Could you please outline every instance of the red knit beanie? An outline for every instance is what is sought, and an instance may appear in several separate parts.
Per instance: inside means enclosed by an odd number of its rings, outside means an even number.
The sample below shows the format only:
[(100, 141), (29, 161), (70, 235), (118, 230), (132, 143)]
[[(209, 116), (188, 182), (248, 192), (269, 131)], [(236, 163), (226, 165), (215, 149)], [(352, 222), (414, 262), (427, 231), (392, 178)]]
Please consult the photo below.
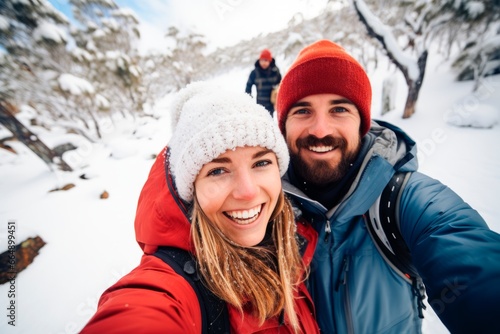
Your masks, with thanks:
[(328, 40), (320, 40), (304, 48), (293, 63), (281, 82), (277, 97), (276, 108), (278, 112), (278, 121), (281, 132), (285, 134), (285, 124), (288, 112), (292, 105), (301, 99), (310, 95), (321, 94), (335, 94), (345, 97), (354, 103), (358, 109), (361, 117), (360, 133), (363, 137), (369, 130), (371, 121), (370, 112), (372, 91), (370, 83), (366, 73), (359, 63), (340, 46)]
[(265, 60), (272, 61), (272, 56), (271, 52), (267, 49), (263, 49), (261, 53), (259, 59), (263, 59)]

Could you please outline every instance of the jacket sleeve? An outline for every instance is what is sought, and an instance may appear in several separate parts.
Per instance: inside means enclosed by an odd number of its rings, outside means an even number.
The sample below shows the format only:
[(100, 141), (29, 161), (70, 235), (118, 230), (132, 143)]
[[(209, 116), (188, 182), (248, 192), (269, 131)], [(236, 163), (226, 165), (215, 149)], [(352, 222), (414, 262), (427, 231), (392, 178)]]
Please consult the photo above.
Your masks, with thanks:
[(100, 299), (97, 311), (83, 329), (81, 334), (101, 333), (201, 333), (201, 315), (197, 296), (187, 281), (161, 260), (151, 255), (144, 255), (140, 265), (104, 292)]
[(428, 302), (442, 321), (452, 333), (500, 333), (500, 235), (489, 229), (482, 217), (449, 188), (439, 182), (420, 173), (413, 173), (401, 199), (400, 208), (400, 216), (401, 232), (411, 252), (414, 264), (422, 278), (426, 287)]
[(255, 70), (252, 70), (247, 81), (246, 86), (245, 92), (251, 95), (252, 89), (252, 87), (255, 83)]

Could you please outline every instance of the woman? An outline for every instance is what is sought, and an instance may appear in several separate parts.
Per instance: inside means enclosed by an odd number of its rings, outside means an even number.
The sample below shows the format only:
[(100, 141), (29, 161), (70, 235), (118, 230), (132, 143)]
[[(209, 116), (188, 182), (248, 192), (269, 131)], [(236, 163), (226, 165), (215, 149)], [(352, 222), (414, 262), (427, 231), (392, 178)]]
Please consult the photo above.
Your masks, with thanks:
[[(231, 333), (318, 333), (311, 300), (303, 282), (316, 242), (316, 234), (310, 226), (301, 223), (295, 224), (290, 204), (282, 192), (280, 176), (285, 173), (289, 160), (286, 144), (277, 126), (264, 108), (258, 105), (246, 94), (223, 92), (202, 83), (195, 83), (181, 91), (174, 102), (172, 123), (174, 129), (168, 146), (155, 162), (140, 196), (135, 223), (136, 237), (144, 252), (140, 265), (107, 290), (100, 299), (97, 311), (81, 333), (145, 332), (150, 333), (202, 333), (202, 304), (186, 279), (155, 254), (166, 246), (187, 250), (194, 256), (201, 280), (227, 307)], [(302, 243), (303, 257), (299, 252), (299, 236)]]

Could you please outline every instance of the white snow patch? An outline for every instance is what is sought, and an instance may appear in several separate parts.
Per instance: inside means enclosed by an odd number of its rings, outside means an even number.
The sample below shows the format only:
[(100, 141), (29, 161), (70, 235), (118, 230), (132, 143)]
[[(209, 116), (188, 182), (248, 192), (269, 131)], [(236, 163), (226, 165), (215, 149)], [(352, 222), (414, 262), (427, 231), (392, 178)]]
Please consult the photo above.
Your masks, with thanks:
[(92, 84), (86, 80), (75, 76), (68, 73), (60, 75), (58, 80), (60, 88), (64, 91), (68, 92), (73, 95), (91, 94), (90, 95), (94, 94), (95, 90)]
[(475, 18), (482, 14), (484, 12), (485, 8), (484, 4), (482, 2), (476, 1), (470, 1), (465, 3), (465, 6), (468, 13), (471, 18)]
[(107, 99), (103, 96), (100, 94), (96, 94), (95, 99), (96, 105), (99, 109), (104, 110), (109, 110), (111, 105), (108, 99)]
[(2, 15), (0, 15), (0, 30), (6, 31), (8, 30), (10, 25), (9, 23), (9, 19), (6, 17)]
[(48, 22), (42, 22), (33, 32), (33, 36), (35, 40), (39, 41), (44, 40), (51, 40), (56, 43), (61, 44), (65, 43), (68, 39), (66, 32), (55, 24)]
[(498, 108), (488, 104), (476, 104), (470, 107), (466, 105), (462, 105), (462, 107), (458, 107), (454, 108), (450, 113), (446, 115), (446, 121), (448, 124), (460, 127), (487, 128), (491, 128), (496, 125), (499, 121), (499, 116), (500, 114)]

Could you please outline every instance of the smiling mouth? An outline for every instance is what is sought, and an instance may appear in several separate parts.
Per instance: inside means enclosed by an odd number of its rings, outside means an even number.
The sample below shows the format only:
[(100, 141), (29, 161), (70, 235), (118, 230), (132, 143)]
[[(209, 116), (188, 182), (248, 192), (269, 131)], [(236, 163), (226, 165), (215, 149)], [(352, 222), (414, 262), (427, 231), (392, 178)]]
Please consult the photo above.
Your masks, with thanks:
[(228, 211), (224, 212), (224, 215), (235, 222), (240, 225), (246, 225), (251, 223), (258, 219), (259, 216), (263, 205), (260, 205), (255, 207), (248, 210)]
[(323, 153), (332, 151), (336, 148), (333, 146), (310, 146), (307, 148), (311, 151), (318, 153)]

